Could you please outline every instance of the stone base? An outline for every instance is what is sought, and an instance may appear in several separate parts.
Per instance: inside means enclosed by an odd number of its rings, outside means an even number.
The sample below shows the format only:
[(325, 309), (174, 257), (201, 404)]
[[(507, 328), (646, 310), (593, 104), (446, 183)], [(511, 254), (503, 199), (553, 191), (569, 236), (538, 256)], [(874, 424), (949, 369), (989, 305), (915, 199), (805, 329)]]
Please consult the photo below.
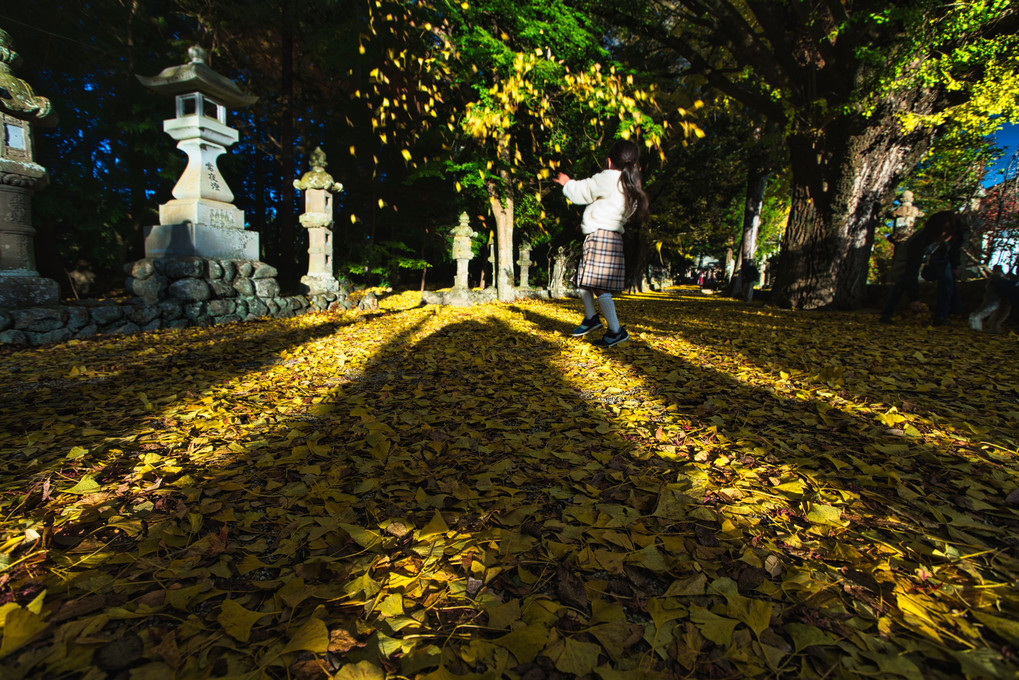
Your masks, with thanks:
[(520, 289), (522, 288), (516, 288), (516, 295), (518, 299), (550, 299), (550, 294), (548, 290), (543, 288), (538, 289), (532, 288)]
[(196, 257), (215, 259), (242, 260), (255, 261), (259, 256), (259, 233), (230, 227), (216, 227), (205, 224), (186, 222), (178, 224), (164, 224), (146, 227), (144, 245), (146, 258), (173, 258)]
[(495, 287), (490, 287), (483, 290), (472, 290), (461, 287), (455, 287), (444, 291), (425, 291), (422, 295), (423, 302), (430, 304), (445, 305), (463, 307), (492, 302), (497, 299), (497, 291)]
[(301, 283), (304, 287), (304, 293), (313, 296), (329, 293), (337, 293), (340, 289), (340, 285), (338, 280), (333, 276), (326, 274), (309, 274), (301, 277)]
[(50, 305), (57, 303), (59, 299), (59, 285), (54, 280), (37, 276), (0, 276), (0, 308), (20, 308)]

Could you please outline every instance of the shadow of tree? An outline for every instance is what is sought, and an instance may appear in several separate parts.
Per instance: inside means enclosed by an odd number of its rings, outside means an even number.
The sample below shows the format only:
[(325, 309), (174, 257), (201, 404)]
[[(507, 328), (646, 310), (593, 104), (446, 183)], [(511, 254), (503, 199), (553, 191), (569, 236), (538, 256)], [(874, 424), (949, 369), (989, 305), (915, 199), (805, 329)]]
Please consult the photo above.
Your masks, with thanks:
[[(491, 311), (415, 309), (372, 323), (238, 329), (225, 343), (215, 330), (151, 338), (121, 356), (112, 342), (88, 357), (110, 362), (104, 384), (61, 395), (62, 385), (35, 385), (9, 413), (24, 414), (20, 437), (42, 454), (34, 469), (27, 461), (2, 478), (8, 490), (33, 474), (39, 485), (20, 508), (9, 490), (5, 539), (39, 533), (38, 549), (2, 576), (6, 600), (25, 606), (46, 587), (45, 630), (5, 663), (14, 678), (44, 669), (55, 677), (82, 672), (111, 653), (138, 648), (122, 669), (280, 677), (369, 662), (406, 676), (573, 674), (603, 673), (726, 675), (835, 672), (842, 667), (873, 675), (896, 659), (951, 675), (982, 659), (998, 670), (1009, 664), (985, 644), (970, 659), (961, 650), (977, 638), (965, 608), (998, 604), (1001, 617), (1018, 613), (1006, 575), (1015, 573), (1010, 510), (992, 514), (999, 526), (984, 523), (954, 493), (940, 448), (903, 439), (815, 391), (771, 381), (771, 373), (741, 374), (742, 360), (677, 336), (701, 321), (654, 320), (654, 308), (677, 312), (670, 298), (622, 299), (620, 311), (646, 337), (606, 353), (566, 338), (565, 304), (534, 302)], [(21, 356), (22, 375), (61, 381), (81, 359), (70, 349)], [(71, 504), (66, 494), (47, 501), (41, 480), (69, 469), (92, 476), (100, 487)], [(982, 484), (998, 489), (1016, 478), (999, 464)], [(75, 441), (98, 442), (79, 458), (63, 459)], [(53, 480), (64, 491), (76, 480)], [(993, 552), (973, 556), (977, 543)]]

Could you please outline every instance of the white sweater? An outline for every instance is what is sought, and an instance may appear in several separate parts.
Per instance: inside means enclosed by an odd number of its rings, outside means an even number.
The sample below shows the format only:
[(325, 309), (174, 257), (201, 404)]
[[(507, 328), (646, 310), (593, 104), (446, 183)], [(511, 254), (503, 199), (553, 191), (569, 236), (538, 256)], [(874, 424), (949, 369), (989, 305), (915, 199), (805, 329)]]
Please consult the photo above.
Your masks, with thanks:
[(614, 169), (607, 169), (589, 178), (581, 180), (570, 180), (563, 187), (564, 196), (575, 204), (587, 206), (583, 212), (582, 229), (583, 234), (590, 234), (599, 229), (622, 233), (629, 216), (626, 211), (625, 198), (621, 183), (621, 171)]

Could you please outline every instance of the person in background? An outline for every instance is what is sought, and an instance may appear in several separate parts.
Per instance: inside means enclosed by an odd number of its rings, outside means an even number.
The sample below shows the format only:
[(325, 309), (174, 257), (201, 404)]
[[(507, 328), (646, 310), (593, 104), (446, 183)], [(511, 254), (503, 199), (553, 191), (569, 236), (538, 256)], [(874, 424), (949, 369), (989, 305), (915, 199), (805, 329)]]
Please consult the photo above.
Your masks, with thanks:
[(964, 231), (962, 219), (952, 211), (941, 211), (930, 216), (922, 228), (909, 237), (904, 244), (904, 257), (893, 265), (894, 283), (882, 310), (880, 318), (880, 323), (893, 324), (893, 315), (904, 292), (909, 295), (912, 310), (920, 310), (918, 279), (923, 268), (924, 278), (938, 284), (937, 300), (931, 324), (937, 326), (946, 325), (949, 313), (961, 313), (961, 304), (955, 278), (955, 272), (960, 265)]
[(618, 320), (612, 294), (622, 291), (625, 285), (625, 264), (623, 242), (624, 226), (631, 221), (639, 225), (648, 216), (648, 196), (643, 190), (639, 163), (639, 148), (632, 142), (620, 139), (611, 147), (603, 170), (590, 178), (576, 181), (560, 171), (553, 180), (563, 187), (563, 195), (574, 204), (585, 205), (581, 227), (584, 238), (576, 281), (585, 310), (585, 318), (571, 335), (581, 337), (603, 326), (595, 306), (596, 299), (608, 329), (600, 340), (593, 342), (597, 346), (606, 348), (628, 340), (630, 336)]

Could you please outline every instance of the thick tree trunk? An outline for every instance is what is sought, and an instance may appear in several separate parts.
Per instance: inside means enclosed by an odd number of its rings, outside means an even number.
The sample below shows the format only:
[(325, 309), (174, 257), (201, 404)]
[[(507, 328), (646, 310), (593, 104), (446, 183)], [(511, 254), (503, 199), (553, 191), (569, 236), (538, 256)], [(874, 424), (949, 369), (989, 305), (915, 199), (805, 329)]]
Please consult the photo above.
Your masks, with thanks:
[(791, 209), (774, 286), (776, 303), (793, 308), (812, 309), (832, 307), (854, 309), (863, 304), (870, 255), (875, 229), (898, 183), (929, 147), (931, 134), (923, 131), (905, 133), (895, 118), (887, 115), (878, 126), (872, 121), (842, 120), (816, 133), (791, 135), (788, 140), (793, 168)]
[[(486, 186), (496, 225), (496, 272), (495, 281), (499, 302), (512, 302), (516, 300), (513, 253), (514, 206), (512, 180), (506, 168), (499, 170), (498, 179), (488, 179)], [(506, 162), (509, 158), (510, 153), (509, 144), (509, 135), (500, 140), (499, 155)]]

